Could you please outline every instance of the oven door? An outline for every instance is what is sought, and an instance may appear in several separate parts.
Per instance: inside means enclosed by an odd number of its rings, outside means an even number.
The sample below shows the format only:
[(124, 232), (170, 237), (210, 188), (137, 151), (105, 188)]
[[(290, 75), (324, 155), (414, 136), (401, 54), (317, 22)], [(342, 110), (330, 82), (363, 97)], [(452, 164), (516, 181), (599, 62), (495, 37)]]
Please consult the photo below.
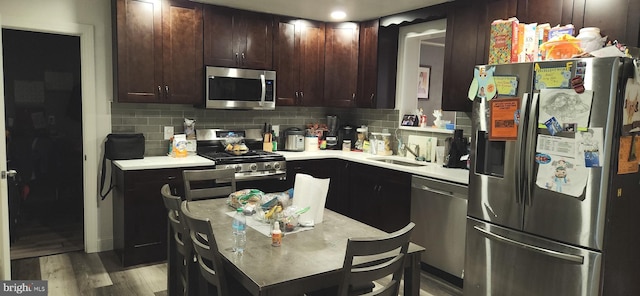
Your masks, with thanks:
[(259, 176), (245, 177), (240, 176), (236, 178), (236, 186), (237, 190), (248, 189), (257, 189), (265, 193), (282, 192), (287, 190), (291, 188), (290, 182), (289, 184), (286, 179), (286, 174), (281, 175)]
[(206, 69), (206, 98), (205, 107), (215, 109), (258, 109), (262, 110), (275, 108), (275, 71), (269, 71), (245, 69), (214, 67), (208, 66)]

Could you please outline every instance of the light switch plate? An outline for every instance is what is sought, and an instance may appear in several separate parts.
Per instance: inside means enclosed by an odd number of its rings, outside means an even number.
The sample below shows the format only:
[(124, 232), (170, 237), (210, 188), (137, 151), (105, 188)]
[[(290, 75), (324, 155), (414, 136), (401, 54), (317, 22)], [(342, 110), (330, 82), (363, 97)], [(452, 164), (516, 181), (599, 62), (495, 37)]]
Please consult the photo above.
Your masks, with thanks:
[(174, 132), (174, 127), (172, 126), (165, 126), (164, 129), (164, 139), (166, 140), (170, 140), (172, 136), (173, 138)]

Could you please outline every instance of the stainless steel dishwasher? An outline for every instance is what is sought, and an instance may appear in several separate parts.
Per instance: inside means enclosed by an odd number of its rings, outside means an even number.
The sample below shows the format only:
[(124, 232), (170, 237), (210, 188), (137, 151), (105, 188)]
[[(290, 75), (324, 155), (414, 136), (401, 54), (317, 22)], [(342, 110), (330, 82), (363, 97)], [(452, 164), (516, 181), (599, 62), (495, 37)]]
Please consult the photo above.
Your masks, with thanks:
[(412, 233), (412, 242), (425, 247), (426, 251), (422, 253), (422, 262), (446, 272), (459, 278), (463, 278), (464, 270), (467, 201), (468, 191), (468, 186), (419, 176), (412, 176), (411, 201), (411, 219), (416, 225)]

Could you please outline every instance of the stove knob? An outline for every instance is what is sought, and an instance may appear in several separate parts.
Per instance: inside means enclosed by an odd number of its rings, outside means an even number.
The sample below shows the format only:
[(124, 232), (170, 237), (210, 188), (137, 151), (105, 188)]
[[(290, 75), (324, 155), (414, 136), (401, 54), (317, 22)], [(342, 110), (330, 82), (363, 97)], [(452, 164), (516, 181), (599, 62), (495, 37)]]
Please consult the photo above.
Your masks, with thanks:
[(280, 162), (275, 162), (273, 163), (273, 167), (275, 170), (279, 170), (281, 167), (281, 166)]
[(266, 170), (270, 170), (272, 168), (272, 164), (270, 163), (265, 163), (264, 167)]
[(257, 171), (257, 164), (255, 163), (251, 163), (249, 167), (251, 171)]
[(240, 165), (236, 165), (232, 167), (234, 168), (236, 173), (238, 173), (242, 171), (242, 166)]

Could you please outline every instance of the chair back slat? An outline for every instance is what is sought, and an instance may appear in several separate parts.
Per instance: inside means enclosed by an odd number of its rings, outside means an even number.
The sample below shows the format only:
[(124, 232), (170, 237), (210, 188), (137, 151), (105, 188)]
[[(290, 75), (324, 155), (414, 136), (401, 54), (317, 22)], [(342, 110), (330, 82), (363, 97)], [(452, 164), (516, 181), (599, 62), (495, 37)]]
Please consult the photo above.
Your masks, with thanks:
[(415, 224), (412, 222), (403, 228), (386, 236), (373, 238), (352, 238), (348, 239), (347, 246), (343, 268), (343, 280), (340, 286), (339, 295), (343, 296), (354, 295), (354, 291), (351, 291), (352, 287), (357, 287), (362, 286), (368, 282), (379, 280), (387, 276), (392, 275), (392, 280), (386, 285), (374, 291), (365, 291), (370, 293), (365, 295), (397, 295), (399, 290), (399, 284), (402, 276), (405, 258), (408, 248), (410, 236)]
[(177, 266), (177, 270), (180, 275), (180, 279), (183, 286), (183, 294), (188, 296), (189, 290), (188, 270), (189, 270), (193, 263), (193, 250), (191, 240), (189, 236), (189, 232), (185, 222), (181, 220), (180, 210), (181, 198), (172, 194), (171, 189), (169, 184), (165, 184), (161, 189), (161, 193), (164, 204), (168, 212), (167, 218), (173, 230), (174, 234), (172, 238), (175, 242), (177, 252), (182, 256), (181, 265)]
[(183, 173), (185, 196), (186, 200), (190, 201), (204, 199), (227, 197), (230, 194), (236, 191), (235, 170), (230, 168), (228, 169), (214, 169), (192, 170), (184, 170)]
[(222, 263), (222, 256), (219, 252), (211, 224), (209, 218), (201, 218), (197, 217), (190, 212), (188, 201), (183, 201), (180, 208), (182, 216), (187, 223), (186, 223), (190, 231), (190, 237), (197, 256), (200, 269), (203, 278), (217, 289), (217, 295), (228, 295), (228, 291), (224, 269)]

